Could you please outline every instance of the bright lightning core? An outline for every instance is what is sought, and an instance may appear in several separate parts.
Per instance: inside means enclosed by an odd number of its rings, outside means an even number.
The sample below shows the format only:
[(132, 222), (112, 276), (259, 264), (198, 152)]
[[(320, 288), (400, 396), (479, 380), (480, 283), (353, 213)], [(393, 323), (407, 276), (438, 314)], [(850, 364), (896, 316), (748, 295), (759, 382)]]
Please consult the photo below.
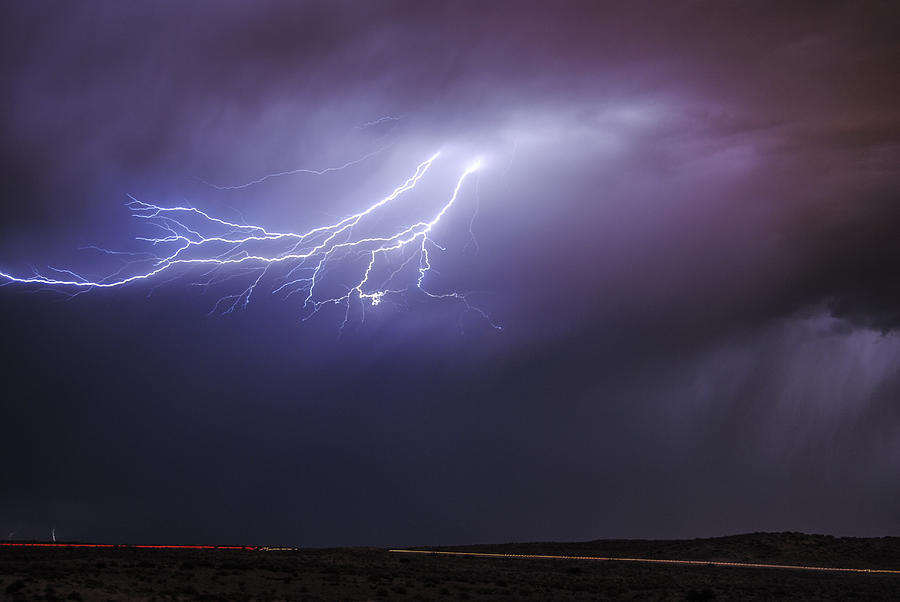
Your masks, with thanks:
[[(482, 164), (477, 159), (461, 172), (454, 186), (428, 216), (385, 230), (382, 215), (403, 195), (416, 187), (441, 155), (437, 153), (419, 164), (407, 179), (386, 196), (357, 213), (304, 232), (276, 232), (261, 226), (225, 220), (190, 206), (165, 207), (129, 197), (127, 205), (133, 216), (148, 223), (156, 235), (136, 237), (148, 249), (138, 254), (89, 247), (124, 260), (123, 268), (96, 281), (67, 269), (50, 268), (56, 277), (35, 271), (32, 276), (20, 277), (0, 271), (0, 277), (10, 282), (37, 285), (76, 294), (97, 288), (114, 288), (142, 281), (158, 280), (171, 275), (164, 283), (179, 276), (178, 268), (197, 266), (204, 270), (196, 285), (204, 288), (242, 278), (246, 285), (218, 299), (209, 313), (228, 313), (248, 305), (264, 280), (272, 282), (271, 293), (300, 299), (305, 321), (327, 306), (343, 306), (345, 310), (342, 328), (349, 322), (352, 306), (362, 307), (364, 320), (366, 306), (377, 306), (387, 299), (417, 292), (435, 300), (452, 300), (487, 320), (493, 327), (499, 329), (485, 311), (471, 304), (465, 291), (438, 292), (429, 286), (434, 274), (433, 261), (444, 249), (435, 238), (435, 229), (463, 193), (464, 188)], [(340, 291), (322, 284), (330, 273), (340, 273), (346, 281)]]

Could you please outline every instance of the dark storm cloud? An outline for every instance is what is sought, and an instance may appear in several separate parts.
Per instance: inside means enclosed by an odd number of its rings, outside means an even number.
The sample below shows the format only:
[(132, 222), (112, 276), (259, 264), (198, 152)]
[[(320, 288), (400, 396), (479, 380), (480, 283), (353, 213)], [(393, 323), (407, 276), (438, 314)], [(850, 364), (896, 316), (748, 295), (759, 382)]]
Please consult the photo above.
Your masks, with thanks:
[[(470, 315), (460, 321), (457, 307), (419, 307), (371, 320), (338, 339), (329, 318), (296, 326), (296, 305), (262, 297), (239, 315), (206, 319), (211, 300), (176, 282), (147, 295), (146, 289), (86, 294), (67, 303), (4, 288), (7, 402), (1, 406), (5, 437), (0, 518), (38, 536), (50, 521), (81, 538), (319, 544), (448, 542), (606, 536), (690, 536), (758, 529), (794, 529), (879, 534), (897, 531), (897, 341), (891, 333), (898, 325), (898, 77), (897, 10), (893, 3), (362, 3), (23, 3), (7, 6), (2, 51), (0, 268), (89, 261), (70, 252), (84, 243), (126, 248), (137, 231), (119, 208), (125, 192), (164, 203), (189, 201), (226, 214), (233, 206), (260, 222), (304, 227), (312, 216), (356, 210), (359, 195), (379, 194), (435, 149), (484, 153), (477, 256), (451, 256), (441, 274), (474, 290), (506, 330), (499, 336)], [(216, 192), (196, 180), (237, 184), (273, 171), (338, 164), (389, 145), (371, 162), (339, 179), (279, 179), (245, 191)], [(385, 115), (401, 117), (384, 128), (359, 126)]]

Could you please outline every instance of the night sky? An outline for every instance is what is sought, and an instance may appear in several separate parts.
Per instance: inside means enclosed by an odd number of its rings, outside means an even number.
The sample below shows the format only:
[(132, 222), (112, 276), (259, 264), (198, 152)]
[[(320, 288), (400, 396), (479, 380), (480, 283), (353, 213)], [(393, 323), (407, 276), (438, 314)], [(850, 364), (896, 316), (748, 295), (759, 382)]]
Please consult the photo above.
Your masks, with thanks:
[[(0, 537), (79, 540), (119, 543), (395, 545), (610, 538), (676, 538), (786, 530), (861, 536), (900, 535), (900, 39), (900, 5), (886, 2), (32, 2), (4, 2), (0, 30), (0, 272), (26, 277), (51, 266), (103, 278), (123, 264), (85, 246), (139, 252), (153, 246), (134, 238), (161, 234), (128, 213), (127, 195), (162, 206), (186, 205), (280, 231), (302, 231), (359, 211), (403, 182), (430, 154), (443, 151), (416, 203), (442, 204), (467, 161), (484, 160), (437, 232), (432, 291), (464, 291), (502, 330), (455, 299), (432, 299), (415, 290), (366, 309), (331, 306), (304, 322), (303, 298), (272, 293), (278, 282), (268, 274), (249, 304), (225, 314), (215, 301), (244, 290), (253, 274), (198, 288), (202, 270), (189, 268), (118, 288), (85, 292), (13, 283), (0, 289), (2, 392), (0, 396)], [(343, 170), (279, 176), (245, 188), (218, 190), (276, 172), (338, 166), (368, 156)]]

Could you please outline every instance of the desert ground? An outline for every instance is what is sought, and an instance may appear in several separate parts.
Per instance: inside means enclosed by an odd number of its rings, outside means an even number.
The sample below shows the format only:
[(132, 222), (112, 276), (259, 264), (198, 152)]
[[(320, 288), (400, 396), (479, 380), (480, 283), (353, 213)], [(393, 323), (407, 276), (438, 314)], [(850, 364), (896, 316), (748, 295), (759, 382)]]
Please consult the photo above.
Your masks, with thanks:
[(710, 562), (738, 562), (848, 568), (900, 570), (900, 538), (843, 538), (784, 533), (676, 541), (612, 540), (572, 543), (539, 543), (462, 546), (429, 549), (504, 554), (526, 554), (702, 560), (703, 564), (673, 565), (614, 560), (576, 560), (455, 556), (398, 553), (376, 548), (257, 550), (209, 550), (53, 547), (0, 547), (0, 600), (305, 600), (328, 599), (348, 600), (525, 599), (539, 600), (596, 599), (631, 600), (744, 600), (800, 599), (815, 600), (900, 600), (900, 573), (818, 571), (793, 569), (722, 567)]

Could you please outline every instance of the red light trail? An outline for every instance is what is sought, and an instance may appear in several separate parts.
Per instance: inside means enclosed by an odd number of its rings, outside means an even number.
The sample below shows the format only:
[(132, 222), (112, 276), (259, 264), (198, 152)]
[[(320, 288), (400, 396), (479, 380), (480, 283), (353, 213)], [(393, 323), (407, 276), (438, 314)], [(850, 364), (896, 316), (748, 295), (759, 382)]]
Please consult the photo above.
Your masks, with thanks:
[(203, 545), (170, 545), (126, 544), (103, 544), (81, 543), (54, 543), (32, 542), (18, 542), (16, 543), (4, 542), (0, 546), (7, 547), (36, 547), (59, 548), (106, 548), (129, 549), (183, 549), (206, 550), (232, 550), (265, 551), (272, 549), (267, 547), (249, 546), (225, 546)]

